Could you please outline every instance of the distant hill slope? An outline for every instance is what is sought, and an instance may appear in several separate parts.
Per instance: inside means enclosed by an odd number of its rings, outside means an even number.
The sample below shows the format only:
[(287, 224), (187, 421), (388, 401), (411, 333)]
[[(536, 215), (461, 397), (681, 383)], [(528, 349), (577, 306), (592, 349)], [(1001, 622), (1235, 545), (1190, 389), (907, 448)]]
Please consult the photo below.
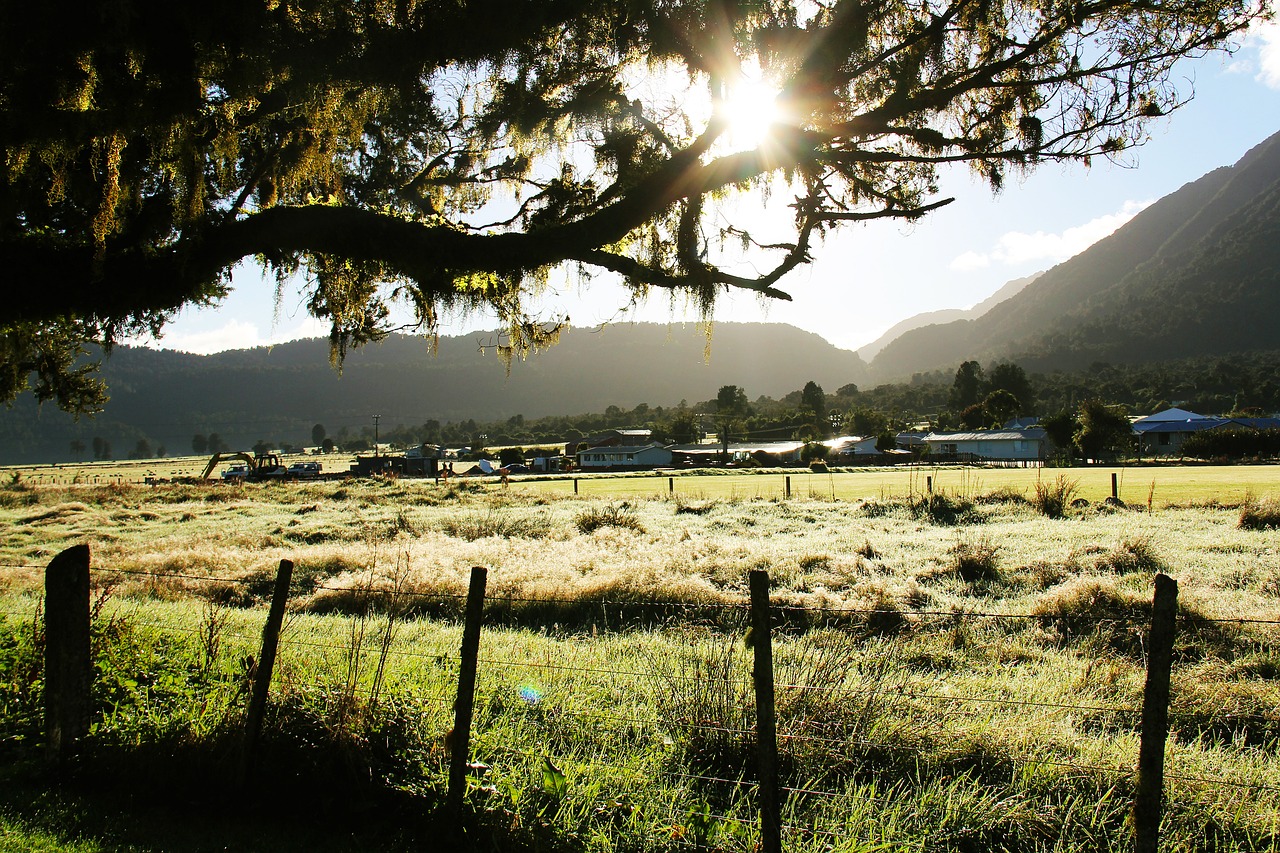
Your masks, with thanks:
[(1037, 279), (1042, 273), (1038, 272), (1031, 275), (1009, 281), (1002, 286), (991, 296), (969, 309), (943, 309), (921, 313), (908, 318), (892, 326), (886, 333), (876, 340), (858, 349), (857, 354), (865, 361), (870, 361), (890, 343), (908, 331), (927, 326), (943, 324), (961, 320), (972, 320), (983, 315), (993, 307), (1020, 292), (1029, 284)]
[(919, 371), (952, 367), (965, 359), (1013, 358), (1029, 370), (1075, 369), (1094, 362), (1139, 363), (1179, 357), (1280, 348), (1280, 137), (1279, 133), (1252, 149), (1234, 166), (1217, 169), (1156, 202), (1117, 231), (1080, 254), (1046, 272), (1024, 290), (975, 319), (951, 322), (906, 332), (880, 350), (870, 367), (873, 381), (899, 379)]
[(831, 391), (847, 383), (866, 383), (865, 365), (854, 352), (836, 348), (816, 335), (784, 324), (716, 323), (710, 343), (697, 325), (620, 324), (598, 329), (569, 329), (555, 347), (512, 365), (509, 373), (492, 351), (481, 353), (480, 344), (494, 342), (495, 335), (481, 333), (441, 339), (435, 356), (421, 338), (399, 335), (349, 354), (341, 376), (329, 366), (327, 341), (317, 339), (204, 356), (119, 346), (103, 366), (112, 397), (103, 415), (76, 423), (50, 405), (39, 409), (25, 399), (0, 415), (0, 462), (66, 460), (70, 441), (100, 436), (111, 441), (116, 458), (123, 458), (142, 436), (174, 453), (189, 452), (192, 434), (215, 432), (235, 447), (250, 447), (255, 441), (309, 443), (312, 424), (323, 423), (332, 435), (342, 426), (363, 427), (378, 413), (384, 426), (419, 425), (431, 418), (442, 422), (602, 412), (612, 404), (628, 410), (643, 402), (658, 407), (713, 399), (722, 384), (742, 385), (752, 400), (761, 395), (778, 397), (800, 389), (811, 379)]

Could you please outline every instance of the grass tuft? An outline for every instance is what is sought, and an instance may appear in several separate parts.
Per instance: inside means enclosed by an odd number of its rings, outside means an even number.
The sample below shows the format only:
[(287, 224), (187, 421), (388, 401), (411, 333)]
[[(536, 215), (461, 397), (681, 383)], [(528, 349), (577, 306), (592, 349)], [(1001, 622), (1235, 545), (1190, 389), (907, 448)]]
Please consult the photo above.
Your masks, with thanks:
[(1111, 572), (1119, 574), (1135, 572), (1150, 572), (1159, 571), (1165, 568), (1164, 563), (1156, 554), (1149, 537), (1139, 536), (1125, 539), (1097, 558), (1094, 568), (1100, 572)]
[(440, 530), (448, 536), (469, 541), (475, 541), (488, 538), (515, 539), (536, 539), (548, 537), (552, 532), (552, 527), (546, 519), (539, 516), (498, 512), (491, 509), (485, 512), (475, 512), (446, 517), (440, 523)]
[(960, 495), (951, 495), (941, 492), (915, 496), (909, 499), (908, 506), (913, 517), (940, 525), (953, 525), (963, 523), (971, 523), (981, 520), (974, 513), (975, 505), (973, 501)]
[(683, 514), (699, 516), (704, 515), (710, 512), (717, 506), (718, 502), (714, 500), (691, 501), (681, 495), (677, 495), (674, 500), (675, 502), (675, 515)]
[(1031, 609), (1032, 613), (1040, 617), (1042, 626), (1056, 645), (1065, 648), (1087, 640), (1093, 645), (1140, 660), (1144, 654), (1143, 632), (1150, 619), (1152, 604), (1141, 595), (1122, 589), (1112, 579), (1075, 578), (1042, 595)]
[(1000, 580), (1001, 576), (998, 566), (998, 558), (999, 546), (993, 544), (984, 536), (975, 541), (959, 541), (950, 550), (950, 569), (968, 583), (988, 582)]
[(1060, 473), (1052, 483), (1036, 482), (1034, 496), (1029, 500), (1032, 507), (1041, 514), (1049, 518), (1056, 519), (1065, 518), (1068, 508), (1075, 505), (1074, 500), (1079, 488), (1078, 480), (1070, 479)]
[(1237, 526), (1241, 529), (1254, 530), (1273, 529), (1280, 528), (1280, 500), (1273, 497), (1259, 500), (1251, 496), (1247, 496), (1241, 508)]
[(604, 527), (611, 527), (643, 533), (644, 529), (633, 507), (628, 502), (616, 505), (607, 505), (603, 507), (594, 507), (580, 512), (575, 518), (575, 525), (584, 536)]
[(1030, 502), (1023, 490), (1010, 485), (1006, 485), (980, 495), (974, 499), (977, 504), (985, 505), (1028, 506)]

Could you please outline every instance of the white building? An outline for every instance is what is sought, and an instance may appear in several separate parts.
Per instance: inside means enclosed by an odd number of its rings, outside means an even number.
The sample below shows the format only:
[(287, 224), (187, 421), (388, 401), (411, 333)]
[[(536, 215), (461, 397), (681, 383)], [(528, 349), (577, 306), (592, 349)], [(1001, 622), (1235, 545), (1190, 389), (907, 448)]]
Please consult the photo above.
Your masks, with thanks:
[(923, 438), (931, 457), (946, 459), (953, 458), (960, 461), (1039, 462), (1045, 460), (1047, 439), (1044, 429), (1035, 427), (1026, 429), (1010, 429), (949, 433), (930, 433)]
[(672, 451), (656, 443), (641, 446), (603, 446), (581, 451), (576, 454), (577, 464), (581, 470), (599, 469), (597, 470), (631, 468), (638, 469), (670, 466), (672, 459)]

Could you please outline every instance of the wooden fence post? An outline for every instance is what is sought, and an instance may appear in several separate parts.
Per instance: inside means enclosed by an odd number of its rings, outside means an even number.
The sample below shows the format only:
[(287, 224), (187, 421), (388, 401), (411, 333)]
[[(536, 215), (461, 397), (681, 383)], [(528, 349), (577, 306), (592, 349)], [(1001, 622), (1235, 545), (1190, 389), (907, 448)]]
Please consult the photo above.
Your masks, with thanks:
[(932, 476), (927, 475), (926, 479), (927, 493), (932, 495), (933, 491), (933, 480)]
[(487, 575), (487, 568), (474, 566), (471, 571), (462, 643), (457, 697), (455, 703), (455, 723), (449, 739), (450, 749), (450, 765), (447, 796), (449, 809), (456, 814), (460, 813), (465, 795), (467, 765), (469, 760), (469, 743), (477, 675), (477, 661), (479, 649)]
[(1148, 664), (1143, 699), (1136, 791), (1132, 814), (1134, 829), (1136, 853), (1157, 853), (1162, 812), (1164, 760), (1168, 728), (1168, 711), (1174, 639), (1176, 634), (1177, 581), (1163, 574), (1156, 574), (1152, 618), (1148, 643)]
[(1117, 474), (1113, 472), (1111, 475), (1111, 498), (1118, 500), (1118, 479)]
[(44, 716), (47, 756), (50, 761), (63, 762), (71, 756), (78, 741), (88, 733), (92, 668), (90, 653), (90, 548), (86, 545), (77, 545), (63, 551), (54, 557), (45, 571), (45, 663)]
[(757, 736), (761, 834), (761, 848), (764, 853), (781, 853), (781, 831), (774, 685), (769, 598), (769, 573), (763, 570), (751, 570), (749, 579), (751, 602), (751, 635), (754, 654), (753, 677), (757, 710)]
[(293, 565), (291, 561), (282, 559), (279, 565), (268, 616), (263, 632), (260, 656), (252, 676), (252, 692), (246, 722), (244, 746), (241, 758), (241, 783), (246, 782), (254, 763), (256, 747), (263, 722), (285, 609), (290, 588)]
[(788, 474), (785, 478), (785, 498), (790, 500), (791, 494), (791, 478)]
[(573, 481), (573, 491), (574, 495), (578, 495), (579, 491), (578, 478), (574, 477), (572, 483)]
[(669, 477), (668, 480), (669, 489), (669, 493), (674, 493), (674, 477)]

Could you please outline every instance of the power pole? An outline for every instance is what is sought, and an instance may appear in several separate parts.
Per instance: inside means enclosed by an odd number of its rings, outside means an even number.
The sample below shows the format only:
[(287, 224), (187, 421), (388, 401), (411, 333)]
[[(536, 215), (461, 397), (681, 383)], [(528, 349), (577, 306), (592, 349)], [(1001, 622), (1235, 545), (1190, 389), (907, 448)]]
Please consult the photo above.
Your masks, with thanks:
[(375, 429), (375, 456), (380, 456), (379, 441), (379, 422), (381, 415), (379, 414), (372, 415)]

